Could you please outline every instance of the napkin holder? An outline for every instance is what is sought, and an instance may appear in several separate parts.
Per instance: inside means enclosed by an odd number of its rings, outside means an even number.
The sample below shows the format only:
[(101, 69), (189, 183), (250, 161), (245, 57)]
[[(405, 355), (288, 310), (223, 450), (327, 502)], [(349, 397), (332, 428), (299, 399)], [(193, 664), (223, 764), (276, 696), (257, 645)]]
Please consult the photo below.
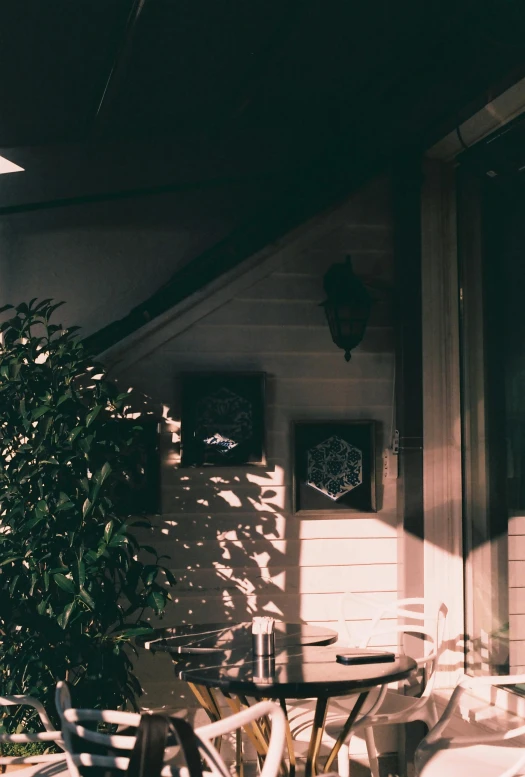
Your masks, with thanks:
[(275, 636), (274, 631), (270, 633), (262, 633), (252, 634), (252, 651), (254, 656), (273, 656), (275, 653)]
[(275, 640), (274, 621), (270, 618), (254, 618), (252, 625), (252, 651), (254, 657), (265, 656), (274, 656), (275, 652)]
[(253, 664), (253, 678), (256, 683), (272, 683), (275, 677), (275, 657), (272, 655), (254, 655), (252, 660)]

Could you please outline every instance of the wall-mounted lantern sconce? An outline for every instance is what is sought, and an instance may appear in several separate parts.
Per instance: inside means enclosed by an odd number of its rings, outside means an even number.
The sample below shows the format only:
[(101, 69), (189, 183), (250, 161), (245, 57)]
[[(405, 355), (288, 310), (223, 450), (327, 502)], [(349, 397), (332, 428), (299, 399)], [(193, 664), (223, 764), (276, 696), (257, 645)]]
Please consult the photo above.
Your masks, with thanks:
[(333, 342), (345, 351), (345, 360), (349, 361), (351, 357), (350, 351), (360, 343), (364, 335), (371, 308), (371, 299), (365, 287), (359, 278), (354, 274), (350, 256), (347, 255), (345, 263), (338, 263), (331, 266), (325, 274), (323, 283), (327, 298), (322, 304), (324, 308)]

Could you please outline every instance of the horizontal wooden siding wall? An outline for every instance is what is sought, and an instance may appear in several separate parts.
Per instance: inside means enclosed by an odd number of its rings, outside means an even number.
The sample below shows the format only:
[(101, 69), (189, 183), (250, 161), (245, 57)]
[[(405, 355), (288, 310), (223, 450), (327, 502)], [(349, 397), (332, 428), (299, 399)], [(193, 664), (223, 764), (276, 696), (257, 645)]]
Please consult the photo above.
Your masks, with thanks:
[[(397, 598), (396, 480), (388, 478), (381, 483), (379, 513), (340, 513), (335, 517), (304, 518), (291, 514), (291, 421), (298, 419), (373, 419), (379, 422), (385, 448), (391, 431), (394, 366), (391, 307), (385, 288), (391, 287), (392, 269), (390, 210), (387, 183), (377, 181), (349, 202), (345, 221), (271, 274), (127, 370), (121, 380), (137, 387), (165, 410), (162, 443), (162, 516), (156, 519), (155, 537), (148, 540), (171, 557), (169, 564), (178, 580), (173, 602), (164, 619), (165, 625), (250, 619), (255, 614), (271, 614), (283, 619), (337, 627), (340, 595), (347, 590), (376, 594), (386, 599)], [(264, 467), (185, 469), (179, 468), (180, 374), (189, 371), (253, 371), (267, 373), (267, 399), (266, 420), (268, 465)], [(364, 341), (354, 352), (350, 364), (332, 342), (322, 309), (324, 273), (332, 263), (342, 260), (351, 253), (355, 271), (380, 290)], [(141, 657), (141, 678), (146, 684), (150, 704), (191, 705), (185, 690), (172, 682), (172, 669), (168, 657)], [(357, 625), (367, 617), (366, 609), (357, 607), (347, 614)]]

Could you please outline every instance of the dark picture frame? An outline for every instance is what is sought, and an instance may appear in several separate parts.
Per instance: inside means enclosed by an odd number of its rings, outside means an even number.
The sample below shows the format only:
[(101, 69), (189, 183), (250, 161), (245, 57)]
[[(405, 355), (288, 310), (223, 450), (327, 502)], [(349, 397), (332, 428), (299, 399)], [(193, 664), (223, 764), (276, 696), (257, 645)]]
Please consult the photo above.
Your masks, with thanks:
[(265, 372), (210, 373), (186, 373), (182, 375), (181, 452), (181, 467), (210, 466), (266, 466), (265, 416)]
[(295, 421), (292, 426), (293, 466), (292, 511), (299, 515), (328, 514), (332, 515), (346, 511), (377, 512), (376, 459), (377, 422), (370, 420), (330, 420), (325, 421)]

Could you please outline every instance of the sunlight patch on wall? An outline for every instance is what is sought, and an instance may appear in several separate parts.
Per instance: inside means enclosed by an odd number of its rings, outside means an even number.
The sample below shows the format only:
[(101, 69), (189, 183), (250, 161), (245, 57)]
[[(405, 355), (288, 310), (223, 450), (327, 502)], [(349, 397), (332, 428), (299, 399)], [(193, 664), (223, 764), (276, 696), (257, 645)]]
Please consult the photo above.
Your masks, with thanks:
[(174, 431), (180, 428), (181, 424), (180, 419), (175, 419), (171, 418), (170, 413), (171, 411), (168, 405), (162, 404), (162, 417), (166, 422), (166, 426), (169, 431)]
[(281, 489), (276, 492), (270, 488), (268, 491), (263, 490), (259, 499), (257, 500), (249, 496), (247, 498), (250, 503), (253, 507), (256, 510), (274, 513), (285, 509), (285, 489)]
[(263, 605), (262, 611), (266, 613), (270, 613), (274, 615), (279, 617), (283, 616), (283, 612), (282, 609), (272, 602), (267, 603), (264, 607)]
[(286, 518), (281, 514), (273, 512), (272, 517), (274, 521), (274, 525), (270, 530), (267, 524), (256, 524), (255, 529), (256, 533), (261, 535), (262, 538), (267, 539), (284, 539), (286, 532)]
[(248, 473), (246, 475), (247, 481), (256, 485), (265, 486), (279, 486), (285, 484), (285, 477), (284, 468), (280, 466), (275, 466), (274, 470), (265, 470), (263, 475), (258, 474)]
[(8, 160), (4, 157), (0, 155), (0, 175), (3, 174), (18, 172), (24, 171), (24, 168)]
[(252, 557), (253, 559), (260, 568), (267, 567), (271, 560), (270, 554), (266, 551), (259, 553), (254, 553)]
[(226, 503), (233, 507), (241, 507), (242, 503), (239, 497), (233, 491), (229, 490), (218, 491), (217, 496), (223, 499)]

